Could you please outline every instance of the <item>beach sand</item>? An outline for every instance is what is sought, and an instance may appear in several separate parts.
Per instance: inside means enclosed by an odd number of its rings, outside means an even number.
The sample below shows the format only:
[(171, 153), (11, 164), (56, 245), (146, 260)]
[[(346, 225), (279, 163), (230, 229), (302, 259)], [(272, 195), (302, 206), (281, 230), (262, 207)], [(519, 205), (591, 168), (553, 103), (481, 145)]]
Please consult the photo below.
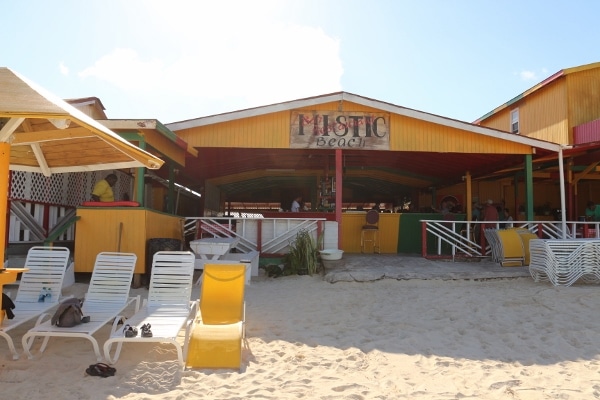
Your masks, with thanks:
[[(461, 280), (401, 280), (387, 279), (371, 282), (339, 282), (331, 285), (315, 275), (274, 278), (261, 277), (247, 287), (247, 345), (244, 350), (242, 371), (222, 370), (179, 370), (173, 346), (125, 344), (114, 377), (104, 378), (87, 376), (84, 369), (96, 362), (90, 342), (83, 339), (53, 339), (44, 354), (32, 361), (24, 357), (16, 361), (10, 359), (6, 342), (0, 339), (0, 399), (369, 399), (594, 399), (600, 397), (600, 293), (597, 286), (585, 285), (558, 288), (526, 278), (475, 281)], [(64, 291), (68, 294), (83, 295), (88, 285), (77, 283)], [(108, 326), (95, 335), (101, 345), (110, 332)], [(19, 345), (24, 329), (11, 332)], [(147, 294), (146, 289), (134, 289), (131, 294)]]

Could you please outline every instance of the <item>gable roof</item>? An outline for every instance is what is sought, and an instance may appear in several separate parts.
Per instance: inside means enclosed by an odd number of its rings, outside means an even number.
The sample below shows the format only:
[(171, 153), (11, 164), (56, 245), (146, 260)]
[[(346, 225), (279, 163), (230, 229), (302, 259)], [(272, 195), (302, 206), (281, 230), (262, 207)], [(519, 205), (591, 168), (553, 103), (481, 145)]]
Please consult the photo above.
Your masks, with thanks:
[[(510, 142), (531, 149), (525, 153), (488, 152), (489, 146), (473, 147), (482, 151), (450, 152), (428, 149), (416, 151), (390, 150), (356, 150), (344, 149), (344, 187), (351, 188), (353, 198), (388, 199), (416, 188), (423, 189), (448, 186), (459, 182), (468, 171), (473, 178), (482, 177), (497, 171), (524, 164), (523, 154), (532, 154), (534, 161), (540, 157), (551, 157), (565, 147), (554, 143), (518, 135), (396, 105), (346, 92), (336, 92), (322, 95), (213, 115), (167, 124), (166, 127), (176, 133), (185, 134), (189, 143), (197, 128), (210, 127), (210, 134), (218, 134), (218, 125), (278, 113), (303, 109), (318, 109), (320, 105), (348, 103), (401, 116), (463, 133), (469, 145), (480, 136), (483, 142), (490, 142), (488, 138)], [(329, 157), (333, 157), (333, 150), (286, 148), (261, 148), (228, 144), (224, 146), (197, 146), (198, 157), (187, 162), (180, 178), (190, 179), (184, 184), (189, 187), (202, 187), (207, 182), (219, 188), (229, 201), (272, 201), (285, 193), (306, 190), (314, 185)]]
[(473, 133), (502, 139), (551, 151), (558, 152), (561, 146), (557, 144), (550, 142), (517, 135), (507, 132), (489, 128), (466, 122), (408, 108), (342, 91), (269, 105), (251, 108), (166, 124), (167, 128), (174, 131), (193, 128), (279, 112), (305, 108), (326, 103), (346, 101), (419, 120), (458, 129)]
[(473, 124), (479, 124), (484, 120), (519, 101), (564, 76), (574, 73), (593, 69), (600, 68), (600, 62), (564, 69), (561, 70), (552, 75), (530, 88), (501, 105), (474, 121)]

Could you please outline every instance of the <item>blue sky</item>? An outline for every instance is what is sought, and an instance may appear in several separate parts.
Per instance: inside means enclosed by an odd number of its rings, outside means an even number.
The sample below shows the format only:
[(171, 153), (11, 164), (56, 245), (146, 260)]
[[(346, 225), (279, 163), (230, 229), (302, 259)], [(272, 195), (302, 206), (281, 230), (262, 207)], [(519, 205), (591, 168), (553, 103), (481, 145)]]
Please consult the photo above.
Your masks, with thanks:
[(467, 0), (256, 0), (252, 1), (202, 0), (110, 0), (94, 1), (72, 0), (3, 0), (0, 36), (4, 39), (0, 65), (13, 69), (61, 98), (99, 97), (109, 118), (149, 118), (168, 123), (339, 91), (344, 91), (398, 105), (469, 122), (473, 121), (559, 70), (600, 61), (598, 21), (600, 2), (593, 0), (509, 0), (505, 1)]

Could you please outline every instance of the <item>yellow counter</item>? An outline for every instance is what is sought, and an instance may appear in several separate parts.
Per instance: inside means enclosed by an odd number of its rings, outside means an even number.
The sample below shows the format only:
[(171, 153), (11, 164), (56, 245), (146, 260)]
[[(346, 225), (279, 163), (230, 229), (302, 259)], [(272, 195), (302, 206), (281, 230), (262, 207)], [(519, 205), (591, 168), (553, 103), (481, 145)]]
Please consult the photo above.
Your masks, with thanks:
[(134, 207), (82, 207), (77, 209), (78, 220), (76, 226), (74, 260), (75, 272), (92, 272), (97, 254), (101, 252), (122, 252), (135, 253), (137, 258), (135, 274), (145, 274), (147, 241), (152, 238), (165, 238), (182, 239), (183, 218), (149, 209)]
[[(366, 223), (366, 211), (364, 212), (350, 212), (342, 213), (342, 245), (339, 247), (346, 252), (351, 253), (361, 253), (360, 239), (362, 226)], [(398, 251), (398, 239), (400, 219), (401, 214), (397, 213), (380, 213), (379, 218), (379, 232), (380, 252), (396, 254)], [(373, 252), (372, 246), (369, 242), (364, 252)]]

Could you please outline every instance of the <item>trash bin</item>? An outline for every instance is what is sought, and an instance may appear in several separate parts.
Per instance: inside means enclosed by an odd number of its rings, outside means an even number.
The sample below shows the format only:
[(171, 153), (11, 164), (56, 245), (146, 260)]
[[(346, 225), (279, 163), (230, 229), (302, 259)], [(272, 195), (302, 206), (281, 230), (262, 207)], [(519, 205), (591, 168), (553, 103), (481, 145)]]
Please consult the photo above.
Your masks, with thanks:
[(148, 240), (147, 245), (147, 251), (145, 271), (147, 280), (149, 283), (149, 278), (151, 273), (153, 257), (156, 252), (161, 251), (180, 251), (182, 242), (181, 240), (172, 238), (153, 238)]

